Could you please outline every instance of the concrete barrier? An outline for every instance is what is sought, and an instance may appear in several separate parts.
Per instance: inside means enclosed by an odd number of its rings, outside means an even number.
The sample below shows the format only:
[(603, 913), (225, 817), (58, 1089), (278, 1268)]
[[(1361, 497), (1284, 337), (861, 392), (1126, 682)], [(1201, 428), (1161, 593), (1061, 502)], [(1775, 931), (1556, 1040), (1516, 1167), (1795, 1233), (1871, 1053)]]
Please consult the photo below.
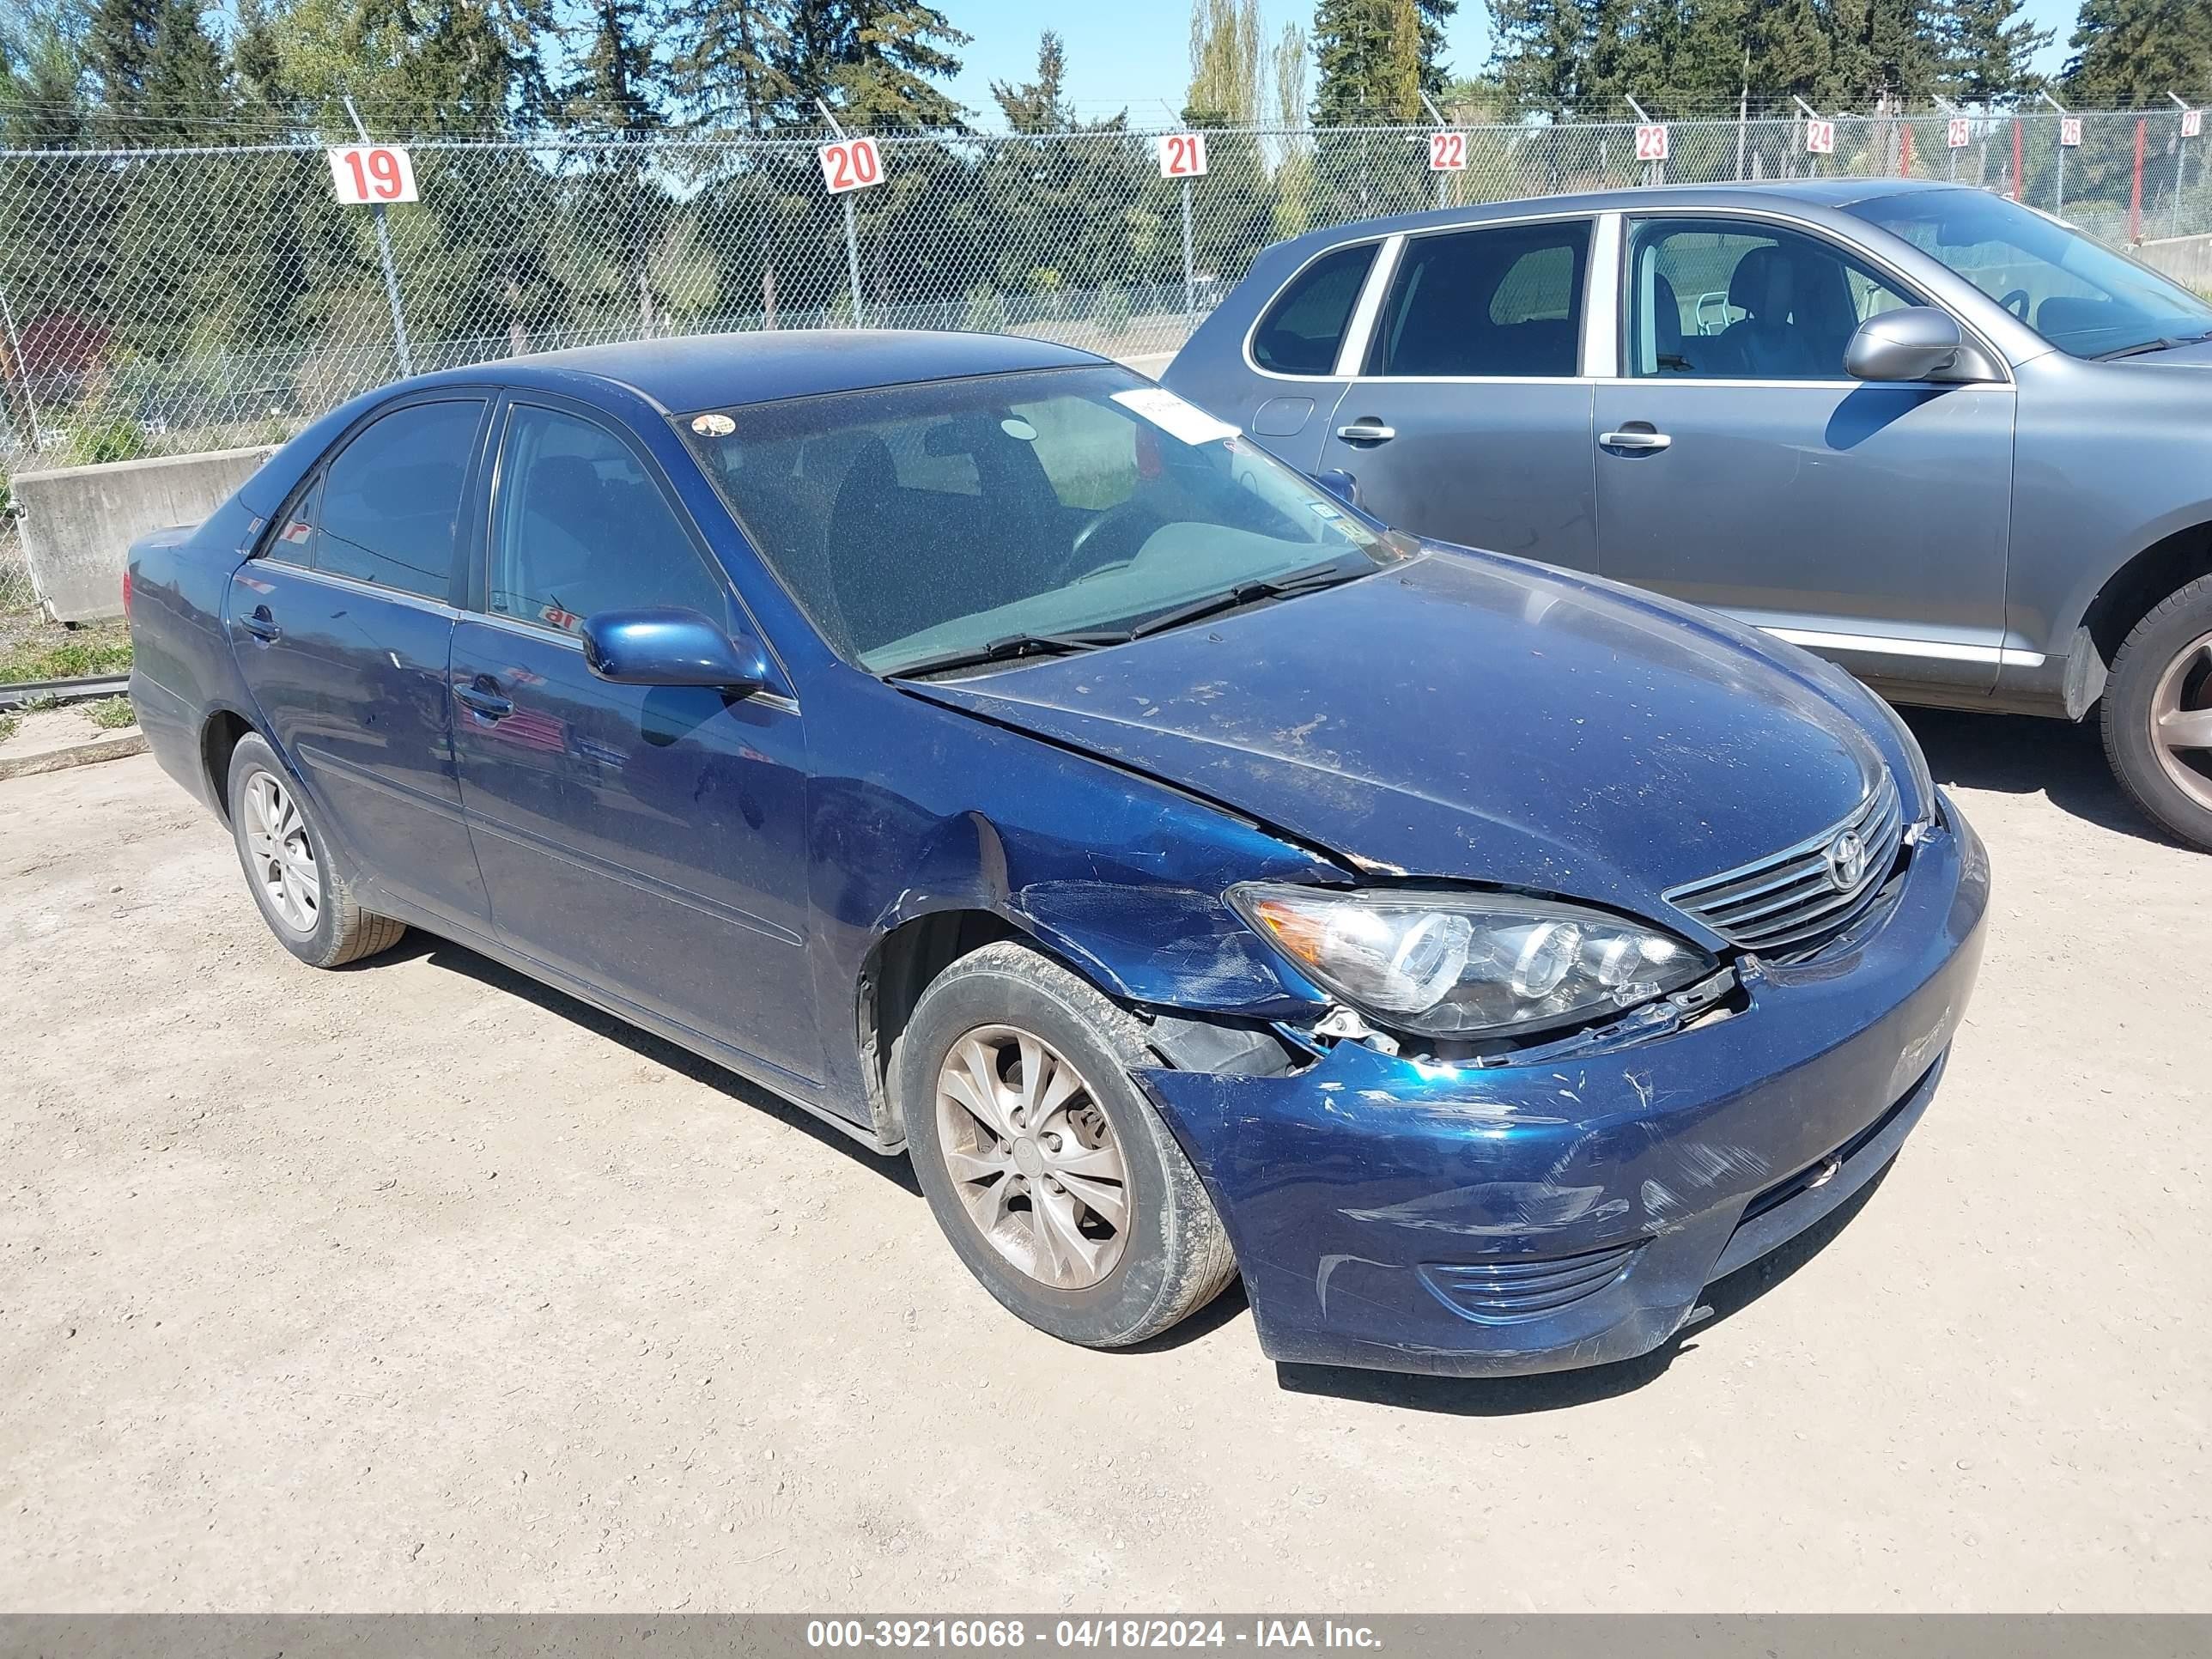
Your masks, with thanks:
[(204, 520), (275, 451), (270, 446), (18, 474), (10, 482), (21, 511), (20, 526), (34, 590), (49, 615), (59, 622), (82, 622), (120, 616), (120, 586), (126, 550), (133, 541), (151, 530)]
[(2138, 259), (2198, 292), (2212, 292), (2212, 234), (2147, 240), (2134, 250)]

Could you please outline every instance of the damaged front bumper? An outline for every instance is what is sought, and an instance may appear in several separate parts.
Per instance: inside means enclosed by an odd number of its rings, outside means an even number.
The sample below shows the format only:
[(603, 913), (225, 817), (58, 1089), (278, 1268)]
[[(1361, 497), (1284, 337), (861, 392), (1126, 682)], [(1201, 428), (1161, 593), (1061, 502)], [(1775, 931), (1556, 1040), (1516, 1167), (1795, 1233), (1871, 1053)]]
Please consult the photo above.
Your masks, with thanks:
[(1795, 967), (1745, 965), (1746, 1007), (1727, 1018), (1572, 1059), (1504, 1066), (1425, 1062), (1341, 1040), (1315, 1064), (1285, 1077), (1242, 1077), (1182, 1070), (1147, 1071), (1141, 1079), (1199, 1170), (1231, 1236), (1264, 1351), (1275, 1360), (1471, 1376), (1545, 1371), (1625, 1359), (1658, 1347), (1688, 1321), (1705, 1285), (1814, 1224), (1879, 1172), (1919, 1119), (1933, 1093), (1978, 971), (1988, 892), (1987, 859), (1974, 832), (1946, 801), (1942, 821), (1920, 842), (1889, 915), (1863, 936)]

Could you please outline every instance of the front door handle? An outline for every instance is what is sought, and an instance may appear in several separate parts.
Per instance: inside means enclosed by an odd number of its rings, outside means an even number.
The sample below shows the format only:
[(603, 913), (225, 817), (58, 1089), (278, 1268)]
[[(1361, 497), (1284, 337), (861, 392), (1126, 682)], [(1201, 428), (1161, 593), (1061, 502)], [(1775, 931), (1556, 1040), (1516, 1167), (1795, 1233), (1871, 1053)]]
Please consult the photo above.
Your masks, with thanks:
[(454, 690), (455, 698), (474, 714), (488, 720), (496, 720), (514, 713), (513, 701), (500, 693), (496, 682), (489, 676), (478, 676), (473, 684), (456, 685)]
[(1622, 429), (1600, 434), (1599, 444), (1608, 448), (1631, 452), (1650, 452), (1664, 450), (1671, 445), (1671, 436), (1656, 430), (1647, 423), (1632, 422)]
[(1396, 435), (1395, 428), (1373, 417), (1361, 417), (1358, 421), (1337, 428), (1336, 435), (1341, 440), (1350, 443), (1378, 444), (1389, 441)]
[(266, 605), (257, 606), (252, 613), (241, 619), (240, 624), (246, 632), (264, 642), (271, 642), (281, 637), (282, 630)]

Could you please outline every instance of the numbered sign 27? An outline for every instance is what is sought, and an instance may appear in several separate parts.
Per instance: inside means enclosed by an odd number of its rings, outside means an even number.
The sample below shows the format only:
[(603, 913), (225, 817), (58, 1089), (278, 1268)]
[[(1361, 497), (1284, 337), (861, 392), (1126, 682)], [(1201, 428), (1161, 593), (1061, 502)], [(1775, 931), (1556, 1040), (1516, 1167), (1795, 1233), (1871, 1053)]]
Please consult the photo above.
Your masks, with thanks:
[(1835, 143), (1835, 128), (1832, 120), (1808, 120), (1806, 124), (1806, 151), (1811, 154), (1826, 155), (1833, 152)]
[(1197, 177), (1207, 173), (1207, 161), (1204, 134), (1193, 132), (1161, 135), (1156, 142), (1160, 176), (1170, 179)]
[(862, 137), (837, 141), (817, 149), (817, 158), (826, 187), (832, 195), (867, 188), (882, 182), (884, 175), (877, 142), (872, 137)]
[(1438, 131), (1429, 134), (1429, 167), (1433, 173), (1464, 170), (1468, 166), (1466, 133), (1459, 131)]
[(2059, 134), (2059, 143), (2065, 147), (2079, 147), (2081, 143), (2081, 121), (2077, 118), (2068, 117), (2061, 118)]
[(1955, 149), (1966, 148), (1971, 141), (1971, 121), (1966, 118), (1953, 118), (1948, 122), (1947, 137), (1948, 148)]
[(356, 146), (329, 149), (327, 155), (337, 197), (343, 204), (368, 205), (418, 201), (415, 174), (407, 149), (395, 146)]
[(1665, 125), (1647, 125), (1638, 126), (1635, 131), (1636, 159), (1640, 161), (1664, 161), (1669, 157), (1669, 130)]
[(2185, 138), (2198, 137), (2202, 131), (2203, 110), (2191, 108), (2182, 112), (2180, 122), (2180, 136)]

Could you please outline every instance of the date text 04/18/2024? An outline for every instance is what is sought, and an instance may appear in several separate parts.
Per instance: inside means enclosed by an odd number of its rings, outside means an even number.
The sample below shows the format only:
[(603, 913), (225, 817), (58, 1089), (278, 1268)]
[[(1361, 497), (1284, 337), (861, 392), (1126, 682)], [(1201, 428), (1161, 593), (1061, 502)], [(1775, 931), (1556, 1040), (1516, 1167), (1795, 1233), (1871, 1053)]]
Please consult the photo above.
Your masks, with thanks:
[(1059, 1619), (1035, 1628), (1020, 1618), (904, 1620), (810, 1620), (805, 1632), (807, 1646), (820, 1649), (1018, 1649), (1033, 1644), (1063, 1650), (1223, 1648), (1237, 1645), (1257, 1649), (1379, 1649), (1381, 1637), (1367, 1625), (1300, 1619), (1255, 1619), (1244, 1624), (1222, 1620), (1091, 1617)]

